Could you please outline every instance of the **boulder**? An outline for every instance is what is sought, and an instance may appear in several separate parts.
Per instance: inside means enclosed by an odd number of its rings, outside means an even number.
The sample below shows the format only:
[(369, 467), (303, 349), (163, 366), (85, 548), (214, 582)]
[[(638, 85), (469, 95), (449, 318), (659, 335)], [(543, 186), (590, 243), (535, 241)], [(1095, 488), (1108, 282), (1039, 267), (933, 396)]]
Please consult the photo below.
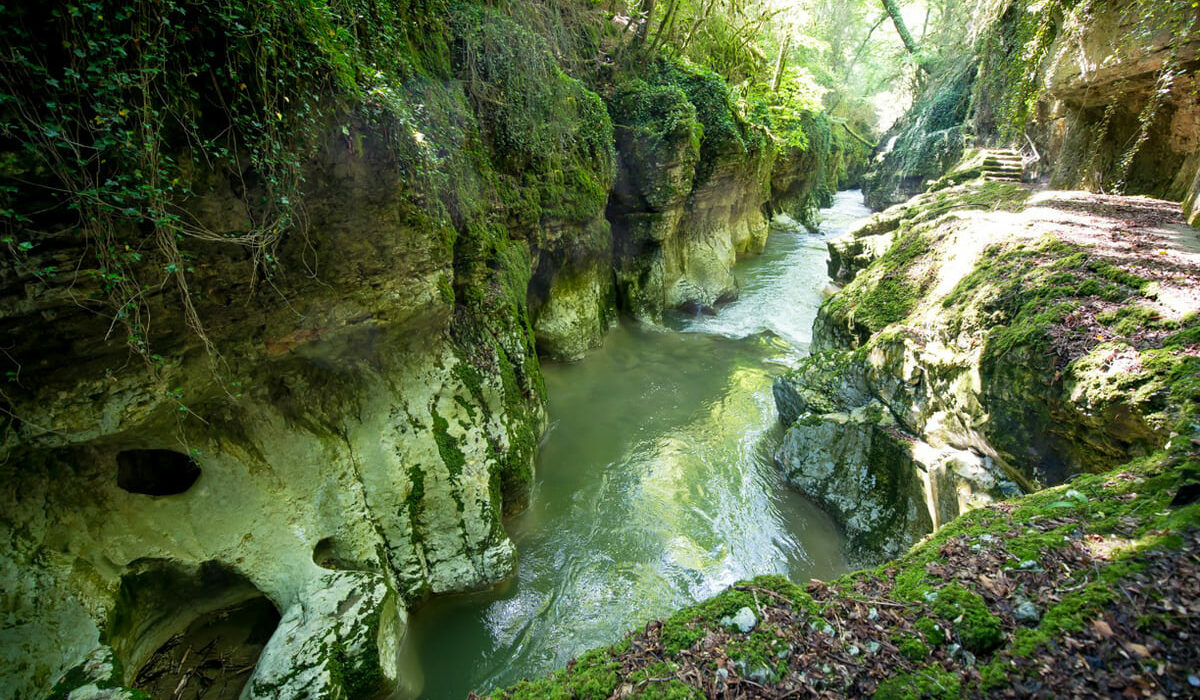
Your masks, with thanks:
[(370, 698), (386, 696), (396, 688), (399, 680), (399, 651), (406, 629), (406, 615), (382, 575), (365, 572), (346, 571), (326, 573), (311, 580), (296, 603), (286, 610), (278, 627), (263, 651), (256, 668), (241, 694), (242, 700), (286, 698)]

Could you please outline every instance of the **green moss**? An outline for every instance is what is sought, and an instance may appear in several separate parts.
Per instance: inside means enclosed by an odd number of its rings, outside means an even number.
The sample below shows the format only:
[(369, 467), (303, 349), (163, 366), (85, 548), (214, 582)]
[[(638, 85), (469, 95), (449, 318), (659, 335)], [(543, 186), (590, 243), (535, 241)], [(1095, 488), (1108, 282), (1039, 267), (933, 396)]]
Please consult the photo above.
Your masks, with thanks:
[[(387, 685), (387, 681), (378, 663), (379, 652), (376, 641), (376, 634), (367, 634), (365, 642), (354, 656), (350, 655), (341, 639), (335, 640), (330, 646), (325, 667), (329, 674), (334, 687), (342, 689), (348, 698), (362, 698), (375, 696)], [(358, 622), (358, 626), (377, 631), (381, 612), (377, 609)]]
[(433, 425), (433, 433), (441, 458), (453, 480), (460, 476), (465, 465), (465, 458), (457, 440), (448, 433), (449, 425), (447, 420), (437, 413), (436, 407), (431, 407), (431, 413)]
[(47, 696), (47, 700), (66, 700), (73, 691), (84, 686), (94, 684), (100, 690), (121, 691), (125, 694), (120, 696), (129, 700), (150, 700), (149, 696), (143, 691), (124, 687), (122, 680), (122, 664), (108, 651), (108, 660), (111, 665), (111, 671), (106, 677), (94, 677), (88, 674), (86, 662), (71, 668), (54, 685)]
[(925, 659), (929, 654), (929, 648), (921, 639), (911, 636), (902, 636), (894, 641), (902, 656), (914, 662), (919, 662)]
[(1062, 633), (1081, 630), (1088, 621), (1097, 617), (1114, 598), (1115, 592), (1106, 584), (1091, 584), (1064, 597), (1062, 601), (1047, 610), (1043, 616), (1037, 628), (1017, 630), (1009, 650), (1013, 656), (1026, 657), (1058, 638)]
[(442, 275), (438, 277), (437, 286), (441, 300), (448, 305), (453, 305), (455, 301), (455, 297), (452, 284), (447, 276)]
[(865, 341), (866, 337), (906, 318), (912, 312), (931, 283), (930, 279), (916, 274), (913, 267), (931, 250), (930, 239), (921, 232), (905, 227), (898, 233), (892, 246), (843, 290), (826, 301), (822, 313), (839, 318), (852, 319), (860, 339)]
[(914, 624), (916, 628), (930, 645), (939, 646), (943, 644), (947, 641), (946, 630), (940, 623), (933, 619), (928, 617), (921, 617), (916, 620)]
[(994, 691), (1010, 685), (1009, 674), (1009, 670), (1012, 664), (1006, 659), (997, 659), (989, 663), (980, 667), (979, 669), (981, 677), (980, 682), (980, 689), (985, 692)]
[(788, 658), (792, 651), (788, 643), (772, 630), (765, 630), (760, 627), (754, 630), (743, 639), (732, 640), (726, 645), (725, 653), (737, 666), (742, 676), (749, 677), (762, 673), (770, 684), (777, 684), (788, 672)]
[(409, 493), (406, 499), (406, 505), (415, 536), (417, 532), (416, 525), (421, 506), (421, 502), (424, 495), (424, 471), (419, 465), (411, 465), (408, 469), (408, 474), (410, 485)]
[(965, 648), (977, 654), (987, 653), (998, 647), (1004, 640), (1004, 634), (1001, 628), (1001, 620), (989, 610), (981, 597), (957, 584), (950, 584), (938, 590), (936, 599), (933, 605), (934, 611), (947, 621), (952, 621), (952, 628)]
[(934, 665), (911, 673), (900, 674), (881, 683), (873, 696), (877, 700), (918, 700), (924, 698), (943, 699), (948, 700), (960, 697), (961, 677)]
[(494, 697), (509, 700), (541, 700), (545, 698), (587, 700), (603, 700), (611, 696), (620, 681), (620, 665), (611, 658), (619, 649), (614, 648), (594, 650), (583, 655), (571, 663), (567, 669), (555, 673), (545, 678), (533, 681), (523, 681), (509, 689), (496, 693)]
[[(753, 590), (739, 590), (736, 586), (694, 606), (678, 611), (664, 622), (662, 633), (664, 647), (670, 655), (689, 647), (702, 638), (708, 629), (720, 627), (720, 618), (733, 616), (740, 608), (747, 607), (753, 610), (759, 608)], [(793, 603), (796, 610), (813, 611), (817, 606), (807, 593), (784, 577), (775, 575), (759, 577), (737, 585), (750, 586), (775, 592)]]
[(1180, 324), (1180, 330), (1163, 339), (1163, 346), (1166, 348), (1177, 348), (1192, 345), (1200, 345), (1200, 315), (1193, 312), (1183, 318)]
[(650, 664), (629, 675), (626, 681), (634, 686), (633, 697), (657, 700), (688, 700), (705, 697), (701, 691), (674, 677), (678, 669), (675, 663), (666, 661)]

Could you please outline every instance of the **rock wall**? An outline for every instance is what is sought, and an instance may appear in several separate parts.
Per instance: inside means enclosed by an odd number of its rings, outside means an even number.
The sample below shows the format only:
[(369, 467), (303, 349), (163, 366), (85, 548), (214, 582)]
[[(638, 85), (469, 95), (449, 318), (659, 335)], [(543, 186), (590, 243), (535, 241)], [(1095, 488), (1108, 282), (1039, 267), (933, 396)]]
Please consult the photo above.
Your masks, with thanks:
[[(130, 674), (185, 620), (248, 595), (266, 595), (288, 619), (311, 606), (331, 568), (371, 576), (373, 615), (388, 601), (390, 635), (403, 638), (404, 605), (427, 594), (474, 589), (504, 580), (515, 567), (515, 551), (501, 524), (502, 514), (520, 509), (528, 497), (534, 448), (545, 424), (544, 400), (533, 339), (522, 309), (530, 259), (520, 243), (497, 242), (484, 260), (509, 264), (471, 283), (485, 297), (474, 310), (454, 303), (455, 255), (445, 239), (409, 222), (395, 165), (339, 148), (310, 167), (310, 237), (285, 243), (278, 255), (293, 270), (311, 250), (327, 251), (319, 281), (294, 274), (274, 280), (278, 295), (250, 293), (248, 266), (226, 258), (206, 259), (193, 282), (210, 338), (223, 353), (214, 359), (180, 323), (155, 340), (163, 361), (146, 368), (118, 342), (106, 342), (94, 316), (62, 301), (73, 280), (6, 279), (28, 305), (5, 318), (6, 331), (24, 340), (12, 355), (22, 359), (22, 379), (6, 392), (3, 529), (9, 547), (2, 563), (12, 614), (3, 631), (8, 692), (19, 695), (48, 683), (96, 645), (111, 645)], [(241, 581), (229, 598), (218, 587), (195, 599), (160, 591), (133, 604), (146, 622), (125, 629), (109, 622), (125, 614), (129, 595), (150, 572), (226, 568)], [(301, 663), (289, 637), (276, 635), (266, 653)], [(198, 579), (198, 574), (163, 579), (170, 589)], [(172, 299), (160, 299), (154, 310), (169, 320)], [(396, 659), (378, 658), (379, 664), (395, 676)], [(309, 625), (334, 624), (305, 614)], [(221, 207), (236, 203), (217, 194)]]
[(1197, 142), (1200, 132), (1194, 72), (1200, 64), (1200, 20), (1186, 3), (1127, 0), (1105, 3), (1071, 0), (1059, 0), (1034, 7), (1021, 0), (1006, 3), (976, 31), (980, 38), (972, 54), (948, 62), (924, 87), (911, 109), (884, 138), (864, 187), (868, 205), (881, 210), (925, 191), (959, 160), (965, 148), (976, 146), (1010, 146), (1023, 150), (1031, 162), (1029, 177), (1045, 176), (1055, 188), (1148, 195), (1182, 202), (1189, 221), (1196, 223)]
[(904, 202), (922, 192), (960, 158), (969, 136), (965, 122), (970, 112), (971, 91), (977, 69), (973, 61), (966, 61), (963, 65), (937, 76), (916, 98), (913, 105), (881, 139), (863, 183), (865, 201), (871, 209), (881, 210)]
[[(1045, 93), (1037, 106), (1036, 139), (1046, 157), (1050, 184), (1058, 189), (1079, 188), (1101, 191), (1120, 187), (1126, 192), (1185, 202), (1185, 215), (1195, 224), (1196, 177), (1200, 171), (1200, 107), (1195, 98), (1198, 85), (1195, 73), (1200, 66), (1200, 21), (1193, 8), (1182, 10), (1169, 3), (1154, 7), (1134, 1), (1102, 4), (1085, 19), (1075, 14), (1068, 18), (1049, 48), (1040, 78)], [(1133, 158), (1122, 165), (1133, 143), (1140, 144)]]
[(1153, 200), (1048, 192), (1035, 195), (1015, 184), (975, 182), (920, 196), (876, 215), (861, 228), (831, 242), (831, 277), (852, 281), (823, 305), (814, 324), (813, 355), (775, 382), (774, 393), (787, 433), (775, 457), (786, 478), (828, 510), (846, 531), (852, 556), (869, 563), (897, 555), (922, 536), (966, 510), (1041, 483), (1058, 483), (1072, 474), (1102, 471), (1162, 447), (1173, 429), (1176, 412), (1191, 399), (1167, 397), (1165, 388), (1189, 360), (1181, 349), (1194, 345), (1194, 287), (1200, 264), (1177, 207)]
[[(405, 685), (401, 654), (407, 609), (432, 595), (485, 588), (511, 576), (517, 559), (502, 520), (528, 504), (535, 450), (547, 420), (539, 359), (574, 360), (599, 343), (620, 310), (655, 323), (669, 307), (709, 308), (736, 295), (733, 262), (765, 245), (774, 152), (771, 138), (732, 109), (723, 79), (672, 64), (626, 68), (595, 92), (564, 72), (545, 40), (495, 8), (465, 5), (444, 17), (412, 17), (435, 31), (384, 82), (340, 93), (309, 122), (296, 94), (267, 117), (303, 123), (306, 131), (276, 145), (294, 149), (297, 209), (277, 246), (231, 245), (261, 220), (275, 172), (245, 167), (250, 137), (229, 126), (242, 151), (191, 158), (189, 144), (171, 143), (190, 192), (170, 208), (202, 236), (178, 236), (178, 258), (163, 258), (152, 218), (93, 230), (86, 221), (52, 218), (54, 194), (20, 185), (30, 205), (0, 270), (0, 324), (7, 338), (0, 433), (0, 536), (6, 544), (0, 567), (8, 615), (0, 629), (0, 695), (31, 697), (83, 688), (130, 694), (142, 667), (174, 665), (168, 645), (246, 604), (274, 609), (271, 625), (244, 631), (243, 697), (368, 696)], [(188, 5), (199, 34), (229, 37), (231, 16)], [(247, 85), (235, 83), (196, 91), (195, 100), (230, 104)], [(134, 299), (115, 309), (108, 305), (127, 275), (133, 279)], [(115, 250), (128, 268), (105, 267)], [(302, 45), (325, 61), (330, 48)], [(49, 177), (30, 165), (26, 177)]]
[(870, 147), (851, 134), (846, 124), (832, 119), (823, 114), (805, 114), (803, 121), (803, 128), (810, 146), (804, 150), (785, 148), (779, 153), (771, 175), (771, 209), (773, 213), (782, 213), (811, 228), (815, 228), (817, 209), (830, 206), (834, 192), (862, 187), (870, 157)]
[(774, 162), (774, 147), (764, 130), (744, 122), (729, 106), (724, 81), (712, 74), (692, 73), (663, 62), (618, 86), (611, 103), (615, 124), (619, 163), (617, 179), (607, 211), (613, 225), (615, 278), (620, 306), (639, 320), (660, 322), (665, 308), (710, 309), (737, 296), (737, 285), (731, 269), (738, 256), (761, 252), (768, 232), (767, 203), (770, 198), (769, 179)]

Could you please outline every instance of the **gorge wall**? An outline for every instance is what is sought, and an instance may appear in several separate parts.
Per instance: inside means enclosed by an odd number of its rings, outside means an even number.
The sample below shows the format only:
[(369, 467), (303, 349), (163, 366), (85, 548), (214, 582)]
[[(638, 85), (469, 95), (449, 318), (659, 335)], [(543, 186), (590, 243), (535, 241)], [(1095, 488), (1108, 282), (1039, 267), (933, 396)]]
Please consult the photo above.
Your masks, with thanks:
[(1197, 107), (1195, 73), (1200, 64), (1200, 26), (1193, 9), (1180, 2), (1062, 0), (1034, 8), (1024, 1), (1002, 3), (994, 16), (982, 16), (973, 31), (979, 38), (971, 55), (947, 60), (927, 82), (912, 108), (885, 137), (865, 187), (869, 206), (881, 210), (925, 191), (972, 147), (1010, 146), (1040, 157), (1029, 174), (1046, 176), (1052, 187), (1134, 195), (1141, 194), (1183, 202), (1186, 217), (1195, 225), (1200, 113)]
[[(283, 697), (303, 692), (355, 698), (388, 691), (405, 681), (399, 660), (407, 609), (429, 595), (479, 589), (510, 577), (517, 561), (501, 519), (525, 507), (546, 412), (538, 358), (575, 359), (599, 343), (619, 312), (658, 322), (667, 308), (707, 309), (736, 295), (733, 261), (762, 249), (770, 211), (812, 211), (808, 167), (833, 188), (862, 170), (832, 142), (778, 156), (771, 135), (738, 114), (720, 77), (664, 61), (567, 74), (573, 65), (608, 61), (603, 44), (549, 45), (532, 23), (483, 6), (458, 6), (447, 16), (318, 18), (286, 3), (231, 9), (166, 3), (162, 10), (179, 28), (153, 57), (183, 79), (175, 101), (131, 117), (123, 104), (81, 107), (92, 124), (141, 118), (128, 143), (101, 143), (106, 129), (71, 135), (112, 160), (109, 182), (79, 184), (6, 133), (4, 169), (9, 254), (0, 268), (6, 371), (0, 451), (5, 619), (0, 629), (0, 688), (12, 698), (104, 688), (120, 696), (155, 652), (231, 608), (258, 605), (269, 612), (246, 646), (263, 652), (242, 696)], [(55, 96), (30, 95), (26, 106), (56, 125), (57, 107), (90, 88), (55, 47), (80, 40), (79, 27), (55, 4), (16, 13), (7, 37), (55, 59), (26, 66)], [(259, 83), (240, 61), (285, 50), (296, 71)], [(98, 8), (89, 9), (92, 41), (124, 41)], [(156, 136), (161, 114), (199, 115)], [(224, 56), (217, 66), (172, 65), (198, 55)], [(159, 169), (177, 179), (146, 194)], [(146, 171), (143, 146), (165, 149)], [(382, 46), (352, 37), (383, 37)]]

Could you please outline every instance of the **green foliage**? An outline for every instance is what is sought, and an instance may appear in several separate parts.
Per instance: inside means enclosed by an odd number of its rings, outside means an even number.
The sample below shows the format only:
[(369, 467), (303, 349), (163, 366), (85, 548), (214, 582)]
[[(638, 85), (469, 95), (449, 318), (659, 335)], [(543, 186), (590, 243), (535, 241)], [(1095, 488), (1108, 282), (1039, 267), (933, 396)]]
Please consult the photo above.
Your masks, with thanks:
[(822, 109), (821, 98), (824, 89), (816, 84), (807, 70), (789, 68), (778, 91), (773, 91), (765, 84), (755, 84), (746, 96), (748, 118), (766, 127), (776, 138), (781, 149), (793, 149), (804, 151), (810, 146), (805, 127), (805, 122), (811, 122)]
[(731, 101), (729, 88), (719, 74), (660, 56), (644, 66), (633, 68), (619, 79), (609, 106), (613, 121), (619, 128), (628, 130), (652, 148), (669, 147), (681, 143), (690, 143), (699, 155), (694, 187), (705, 183), (721, 157), (738, 156), (760, 153), (767, 145), (762, 131), (745, 122)]
[(695, 107), (689, 102), (684, 91), (674, 84), (652, 85), (637, 77), (619, 84), (608, 107), (617, 126), (632, 131), (651, 147), (683, 140), (691, 141), (694, 149), (698, 154), (703, 129), (698, 120)]
[[(440, 21), (397, 3), (351, 2), (230, 1), (211, 2), (72, 1), (4, 6), (0, 30), (4, 45), (0, 91), (0, 179), (0, 216), (35, 242), (65, 228), (78, 232), (89, 248), (82, 271), (95, 282), (92, 303), (105, 305), (128, 330), (130, 348), (149, 356), (145, 294), (171, 280), (178, 287), (188, 324), (204, 335), (187, 283), (194, 267), (184, 243), (191, 239), (238, 244), (251, 250), (257, 274), (271, 274), (276, 264), (275, 248), (284, 233), (302, 228), (301, 205), (302, 166), (351, 110), (363, 121), (399, 124), (393, 146), (402, 159), (415, 164), (421, 153), (406, 125), (414, 122), (407, 106), (396, 98), (394, 86), (413, 73), (417, 52), (439, 48), (422, 46)], [(249, 222), (240, 231), (209, 231), (183, 205), (223, 179), (244, 191)]]
[(522, 202), (513, 208), (512, 223), (526, 227), (538, 226), (545, 220), (585, 221), (601, 213), (615, 174), (615, 155), (609, 114), (600, 98), (563, 72), (543, 39), (496, 10), (475, 5), (457, 5), (448, 19), (456, 40), (455, 61), (489, 145), (490, 156), (500, 172), (500, 188), (504, 201)]
[(1025, 2), (1013, 2), (991, 30), (985, 34), (979, 53), (980, 59), (978, 90), (991, 108), (986, 121), (976, 128), (987, 133), (994, 131), (1003, 139), (1011, 140), (1021, 138), (1041, 96), (1042, 84), (1039, 75), (1052, 43), (1058, 35), (1065, 17), (1080, 0), (1053, 0), (1041, 4), (1036, 12), (1029, 11)]

